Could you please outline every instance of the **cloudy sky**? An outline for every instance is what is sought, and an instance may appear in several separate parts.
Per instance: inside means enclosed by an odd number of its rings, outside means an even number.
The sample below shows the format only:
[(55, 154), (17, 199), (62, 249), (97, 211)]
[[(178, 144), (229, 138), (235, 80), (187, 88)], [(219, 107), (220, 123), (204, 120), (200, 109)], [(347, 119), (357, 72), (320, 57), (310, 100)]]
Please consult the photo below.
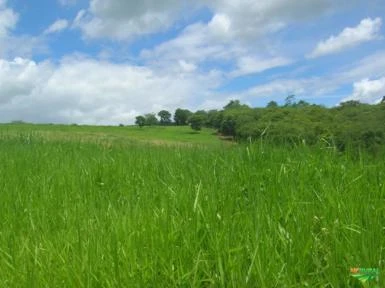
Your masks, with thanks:
[(295, 94), (296, 98), (331, 107), (350, 98), (373, 104), (385, 95), (385, 0), (140, 0), (0, 0), (0, 122), (19, 120), (34, 122), (96, 124), (132, 124), (136, 115), (166, 109), (172, 111), (179, 107), (193, 110), (221, 108), (231, 99), (238, 99), (252, 106), (263, 106), (272, 99), (281, 104), (288, 95)]

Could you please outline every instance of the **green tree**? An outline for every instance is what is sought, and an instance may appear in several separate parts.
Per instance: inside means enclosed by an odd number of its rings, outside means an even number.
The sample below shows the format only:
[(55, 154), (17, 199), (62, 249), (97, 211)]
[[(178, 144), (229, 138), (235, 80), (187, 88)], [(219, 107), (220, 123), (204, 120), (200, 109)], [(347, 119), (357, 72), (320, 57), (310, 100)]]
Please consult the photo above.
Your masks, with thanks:
[(149, 113), (144, 116), (145, 118), (145, 125), (149, 126), (158, 125), (158, 120), (155, 115), (154, 113)]
[(356, 107), (360, 105), (361, 103), (359, 101), (355, 100), (347, 100), (349, 101), (342, 102), (340, 103), (340, 107)]
[(247, 108), (245, 107), (250, 108), (247, 105), (243, 104), (241, 104), (239, 100), (231, 100), (225, 107), (224, 105), (224, 110), (239, 108)]
[(297, 107), (307, 107), (311, 105), (307, 102), (303, 100), (300, 100), (299, 102), (294, 105)]
[(140, 115), (141, 116), (137, 116), (136, 119), (135, 124), (142, 128), (144, 125), (145, 127), (146, 122), (146, 118), (145, 117)]
[(223, 119), (223, 115), (222, 111), (214, 110), (209, 110), (207, 113), (207, 119), (206, 123), (207, 127), (218, 129), (222, 126), (221, 125)]
[(183, 109), (177, 108), (174, 114), (174, 122), (179, 126), (187, 125), (188, 124), (188, 120), (189, 118), (192, 114), (192, 112), (186, 109)]
[(190, 116), (189, 121), (190, 125), (193, 130), (200, 131), (204, 125), (207, 118), (205, 114), (198, 112), (196, 112)]
[(287, 107), (294, 107), (296, 103), (296, 100), (295, 95), (291, 94), (293, 95), (290, 95), (285, 98), (285, 102), (284, 106)]
[(166, 110), (161, 110), (158, 114), (158, 115), (160, 118), (160, 124), (163, 125), (167, 125), (171, 124), (172, 120), (171, 122), (171, 116), (172, 116), (170, 112)]
[(278, 107), (278, 105), (276, 101), (270, 101), (267, 105), (266, 107), (269, 108), (274, 108)]
[(244, 119), (246, 115), (247, 117), (245, 118), (250, 119), (254, 119), (253, 121), (257, 121), (254, 118), (254, 113), (253, 109), (252, 109), (246, 105), (242, 105), (235, 108), (227, 109), (223, 111), (223, 114), (221, 124), (219, 131), (221, 133), (226, 136), (236, 136), (237, 134), (237, 127), (240, 122), (240, 119), (242, 119), (242, 123), (244, 124), (243, 118)]

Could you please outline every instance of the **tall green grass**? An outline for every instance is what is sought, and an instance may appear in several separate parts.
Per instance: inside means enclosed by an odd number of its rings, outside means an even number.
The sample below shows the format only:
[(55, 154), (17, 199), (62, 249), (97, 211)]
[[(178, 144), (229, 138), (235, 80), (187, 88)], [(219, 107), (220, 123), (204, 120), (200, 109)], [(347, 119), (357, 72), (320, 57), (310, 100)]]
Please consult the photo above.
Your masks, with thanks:
[(357, 158), (331, 151), (299, 147), (291, 150), (257, 145), (226, 147), (168, 147), (138, 144), (106, 146), (76, 141), (47, 141), (22, 133), (17, 137), (3, 137), (0, 141), (0, 287), (349, 287), (349, 267), (383, 267), (385, 240), (385, 161), (362, 154)]
[(217, 132), (213, 129), (205, 128), (198, 132), (194, 131), (188, 126), (146, 126), (141, 128), (137, 126), (127, 126), (123, 127), (113, 126), (61, 125), (44, 124), (0, 124), (0, 135), (7, 136), (13, 136), (35, 134), (46, 140), (94, 142), (123, 143), (132, 142), (149, 143), (159, 145), (202, 145), (221, 146), (230, 144), (230, 141), (225, 142), (214, 136)]

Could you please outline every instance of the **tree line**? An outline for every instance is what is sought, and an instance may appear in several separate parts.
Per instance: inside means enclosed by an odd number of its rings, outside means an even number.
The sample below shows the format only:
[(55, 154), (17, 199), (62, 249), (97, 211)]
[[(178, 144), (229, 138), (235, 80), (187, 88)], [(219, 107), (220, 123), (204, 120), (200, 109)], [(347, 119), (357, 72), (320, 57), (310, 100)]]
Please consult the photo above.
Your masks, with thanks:
[(150, 113), (143, 115), (137, 116), (136, 119), (135, 124), (140, 127), (147, 126), (154, 126), (159, 125), (163, 126), (172, 125), (183, 126), (190, 125), (190, 119), (195, 114), (187, 109), (182, 109), (178, 108), (174, 113), (173, 122), (172, 119), (172, 114), (166, 110), (162, 110), (156, 114), (154, 113)]
[(148, 114), (136, 117), (136, 124), (142, 127), (148, 125), (190, 125), (192, 129), (199, 130), (205, 127), (216, 129), (220, 135), (239, 141), (262, 139), (273, 144), (283, 144), (296, 145), (301, 144), (314, 145), (318, 144), (327, 145), (342, 151), (352, 147), (376, 151), (385, 145), (385, 96), (379, 104), (375, 105), (364, 104), (354, 100), (341, 103), (339, 106), (328, 108), (321, 105), (311, 104), (302, 100), (296, 102), (295, 95), (290, 95), (286, 99), (284, 104), (280, 106), (274, 101), (269, 102), (266, 107), (256, 108), (243, 104), (238, 100), (233, 100), (220, 110), (201, 110), (194, 112), (184, 109), (177, 108), (172, 121), (170, 112), (163, 110), (158, 113), (159, 121), (155, 114)]

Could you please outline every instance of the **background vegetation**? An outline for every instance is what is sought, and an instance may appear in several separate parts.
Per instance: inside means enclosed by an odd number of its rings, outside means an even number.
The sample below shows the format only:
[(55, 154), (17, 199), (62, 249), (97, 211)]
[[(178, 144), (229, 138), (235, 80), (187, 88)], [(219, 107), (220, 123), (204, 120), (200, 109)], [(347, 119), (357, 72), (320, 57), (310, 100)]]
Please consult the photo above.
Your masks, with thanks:
[[(340, 151), (364, 149), (373, 153), (380, 151), (385, 144), (385, 102), (383, 101), (377, 105), (369, 105), (354, 101), (345, 102), (336, 107), (328, 108), (318, 105), (312, 105), (302, 100), (298, 102), (293, 95), (287, 97), (284, 105), (280, 106), (274, 101), (270, 102), (265, 108), (252, 108), (237, 101), (230, 101), (222, 110), (198, 111), (194, 113), (187, 110), (177, 109), (174, 118), (176, 126), (189, 124), (194, 130), (199, 130), (203, 127), (208, 127), (214, 129), (221, 135), (240, 142), (245, 141), (253, 141), (261, 139), (273, 145), (293, 146), (305, 143), (311, 146), (322, 144), (330, 147), (334, 147)], [(188, 120), (180, 121), (180, 111), (185, 111), (183, 117)], [(170, 118), (166, 125), (172, 124)], [(164, 125), (165, 121), (161, 121), (159, 125)], [(142, 125), (147, 125), (145, 120)]]

